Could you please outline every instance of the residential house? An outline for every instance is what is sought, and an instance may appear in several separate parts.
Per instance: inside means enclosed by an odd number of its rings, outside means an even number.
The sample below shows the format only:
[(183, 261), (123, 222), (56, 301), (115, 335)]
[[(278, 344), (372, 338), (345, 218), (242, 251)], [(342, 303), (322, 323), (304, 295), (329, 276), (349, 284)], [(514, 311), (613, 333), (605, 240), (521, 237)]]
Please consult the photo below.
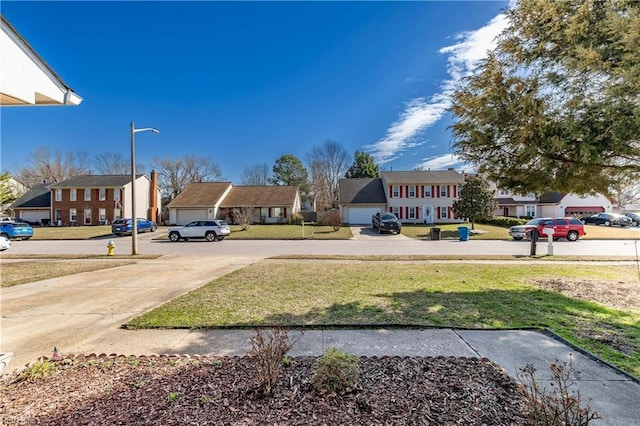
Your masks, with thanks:
[(202, 183), (191, 183), (168, 205), (169, 213), (169, 223), (173, 224), (182, 225), (194, 220), (205, 219), (228, 219), (232, 217), (234, 209), (250, 208), (254, 210), (254, 222), (267, 223), (282, 223), (287, 221), (291, 215), (298, 213), (301, 205), (299, 191), (297, 186), (235, 186), (230, 182), (204, 182)]
[(218, 218), (218, 214), (222, 200), (231, 190), (232, 186), (231, 182), (196, 182), (188, 184), (185, 189), (181, 192), (167, 205), (169, 212), (169, 218), (168, 223), (172, 224), (183, 225), (195, 220), (210, 219), (214, 219)]
[(611, 199), (604, 195), (600, 194), (579, 196), (579, 195), (561, 192), (549, 192), (537, 197), (533, 194), (529, 194), (525, 196), (514, 194), (507, 190), (497, 190), (496, 195), (496, 201), (498, 205), (496, 213), (498, 215), (517, 217), (568, 217), (575, 216), (580, 217), (602, 212), (612, 212), (615, 204)]
[(79, 105), (83, 99), (75, 93), (69, 86), (64, 83), (56, 73), (32, 47), (2, 15), (0, 23), (0, 50), (2, 54), (0, 65), (0, 105), (5, 106), (69, 105)]
[[(132, 217), (131, 195), (131, 175), (79, 175), (49, 186), (51, 194), (51, 217), (54, 224), (63, 225), (92, 225), (107, 224), (117, 219)], [(157, 173), (152, 171), (150, 180), (146, 175), (137, 175), (135, 183), (136, 187), (136, 208), (135, 217), (141, 217), (156, 221), (158, 220), (160, 194), (157, 183)]]
[(393, 171), (381, 172), (379, 180), (347, 179), (341, 179), (340, 198), (341, 217), (344, 223), (370, 223), (372, 214), (379, 211), (386, 211), (394, 213), (403, 223), (449, 223), (464, 222), (464, 220), (455, 216), (451, 208), (454, 200), (458, 197), (459, 188), (465, 181), (465, 175), (457, 172), (453, 169), (430, 171)]
[[(0, 186), (2, 187), (2, 191), (8, 195), (11, 194), (11, 198), (16, 198), (20, 197), (26, 193), (30, 189), (23, 182), (13, 177), (3, 175), (0, 181)], [(1, 204), (0, 205), (0, 213), (4, 213), (8, 210), (10, 210), (11, 202), (6, 202)], [(10, 199), (8, 197), (5, 201)]]
[(339, 181), (339, 189), (338, 193), (341, 218), (343, 223), (354, 224), (367, 224), (371, 222), (372, 216), (376, 213), (386, 210), (387, 204), (387, 198), (382, 179), (380, 178), (344, 178)]
[(46, 183), (40, 183), (29, 190), (11, 204), (9, 208), (13, 212), (13, 216), (29, 222), (38, 222), (45, 225), (49, 224), (51, 216), (51, 192)]
[(222, 202), (221, 206), (220, 217), (232, 216), (231, 212), (235, 209), (240, 209), (249, 208), (254, 210), (253, 222), (266, 223), (284, 223), (288, 221), (291, 216), (300, 212), (301, 208), (301, 203), (299, 189), (297, 186), (233, 186), (231, 190)]

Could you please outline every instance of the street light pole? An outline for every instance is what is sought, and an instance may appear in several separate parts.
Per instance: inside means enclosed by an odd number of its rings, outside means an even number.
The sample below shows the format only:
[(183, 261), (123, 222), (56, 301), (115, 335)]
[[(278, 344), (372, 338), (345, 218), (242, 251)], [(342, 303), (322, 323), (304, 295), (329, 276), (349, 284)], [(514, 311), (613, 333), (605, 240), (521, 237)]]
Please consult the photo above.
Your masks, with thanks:
[(159, 131), (155, 128), (147, 128), (135, 129), (134, 122), (131, 122), (131, 130), (130, 134), (131, 146), (131, 193), (132, 223), (132, 255), (138, 255), (137, 235), (138, 233), (137, 227), (136, 204), (136, 198), (135, 189), (136, 183), (135, 160), (135, 133), (146, 131), (151, 131), (157, 134)]

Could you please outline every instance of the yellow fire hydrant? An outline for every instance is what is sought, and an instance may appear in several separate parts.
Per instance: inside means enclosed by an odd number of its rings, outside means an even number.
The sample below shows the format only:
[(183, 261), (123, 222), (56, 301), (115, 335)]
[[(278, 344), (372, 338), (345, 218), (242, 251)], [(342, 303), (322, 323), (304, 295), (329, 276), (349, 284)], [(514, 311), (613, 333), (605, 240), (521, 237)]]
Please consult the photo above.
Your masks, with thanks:
[(110, 240), (107, 245), (108, 251), (108, 256), (112, 256), (115, 254), (114, 251), (116, 246), (112, 239)]

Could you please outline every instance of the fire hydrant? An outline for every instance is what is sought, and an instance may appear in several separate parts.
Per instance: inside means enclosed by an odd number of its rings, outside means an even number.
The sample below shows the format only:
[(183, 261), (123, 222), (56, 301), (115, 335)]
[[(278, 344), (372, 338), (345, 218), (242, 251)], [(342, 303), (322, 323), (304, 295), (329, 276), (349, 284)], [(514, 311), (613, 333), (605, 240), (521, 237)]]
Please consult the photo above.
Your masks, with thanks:
[(112, 239), (110, 240), (107, 245), (108, 251), (108, 256), (112, 256), (115, 254), (114, 251), (116, 246)]

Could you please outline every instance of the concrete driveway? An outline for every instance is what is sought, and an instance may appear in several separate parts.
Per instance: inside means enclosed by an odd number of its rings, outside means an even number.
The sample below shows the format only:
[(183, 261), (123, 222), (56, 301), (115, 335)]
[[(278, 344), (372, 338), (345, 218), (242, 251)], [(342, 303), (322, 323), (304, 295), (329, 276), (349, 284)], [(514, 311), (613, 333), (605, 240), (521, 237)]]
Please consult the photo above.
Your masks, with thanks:
[(350, 229), (353, 235), (352, 240), (365, 241), (371, 240), (376, 241), (404, 241), (411, 239), (401, 234), (386, 233), (380, 234), (378, 230), (374, 230), (371, 226), (351, 226)]
[(103, 270), (72, 275), (2, 289), (2, 308), (0, 353), (14, 353), (7, 370), (19, 368), (43, 355), (51, 356), (54, 346), (67, 353), (81, 347), (83, 343), (115, 330), (130, 319), (221, 276), (260, 260), (254, 257), (192, 257), (168, 256), (152, 260), (141, 260), (134, 264)]

